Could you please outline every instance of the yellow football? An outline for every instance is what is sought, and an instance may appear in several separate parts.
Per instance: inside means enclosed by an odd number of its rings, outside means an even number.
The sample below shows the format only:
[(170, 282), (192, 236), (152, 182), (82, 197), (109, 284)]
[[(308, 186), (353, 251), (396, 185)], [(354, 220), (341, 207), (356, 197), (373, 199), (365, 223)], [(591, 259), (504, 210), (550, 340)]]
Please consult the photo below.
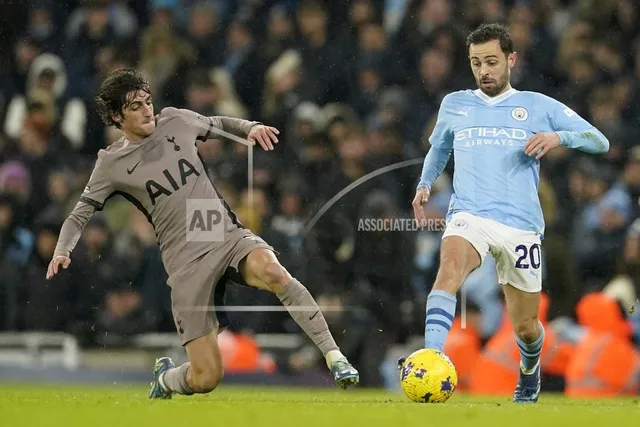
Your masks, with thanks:
[(422, 349), (415, 352), (406, 358), (400, 369), (401, 383), (404, 393), (410, 400), (420, 403), (442, 403), (447, 401), (451, 396), (456, 388), (458, 379), (455, 367), (449, 358), (441, 351), (430, 349)]

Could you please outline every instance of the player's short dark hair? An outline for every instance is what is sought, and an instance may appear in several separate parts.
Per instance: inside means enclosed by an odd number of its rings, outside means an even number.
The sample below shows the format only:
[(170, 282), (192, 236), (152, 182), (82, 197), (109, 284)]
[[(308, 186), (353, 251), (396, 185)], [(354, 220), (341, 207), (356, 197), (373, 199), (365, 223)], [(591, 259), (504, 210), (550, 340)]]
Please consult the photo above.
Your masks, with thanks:
[(496, 23), (491, 23), (487, 24), (483, 24), (469, 34), (466, 41), (467, 52), (472, 44), (483, 44), (494, 40), (498, 40), (502, 51), (504, 52), (506, 56), (514, 52), (514, 46), (508, 28), (504, 25)]
[(109, 75), (102, 83), (95, 98), (96, 106), (98, 113), (105, 124), (109, 126), (115, 126), (120, 129), (119, 124), (112, 119), (114, 115), (122, 114), (123, 110), (132, 100), (127, 98), (132, 93), (136, 93), (141, 90), (150, 93), (150, 89), (149, 82), (140, 71), (132, 68), (124, 68), (113, 71)]

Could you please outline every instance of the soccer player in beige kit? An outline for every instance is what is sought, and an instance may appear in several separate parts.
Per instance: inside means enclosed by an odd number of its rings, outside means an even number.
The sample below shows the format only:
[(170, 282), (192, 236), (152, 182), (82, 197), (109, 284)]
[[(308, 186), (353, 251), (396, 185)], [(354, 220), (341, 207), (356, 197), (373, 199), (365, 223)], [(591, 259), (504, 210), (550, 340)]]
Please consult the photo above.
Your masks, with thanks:
[[(223, 306), (227, 280), (275, 293), (293, 318), (318, 347), (324, 356), (336, 384), (343, 388), (359, 382), (359, 374), (341, 353), (332, 336), (322, 313), (307, 289), (280, 264), (272, 247), (244, 227), (217, 191), (207, 174), (196, 143), (213, 137), (215, 128), (257, 142), (266, 150), (273, 150), (277, 139), (278, 130), (255, 122), (225, 117), (204, 117), (192, 111), (166, 107), (155, 117), (148, 81), (139, 71), (132, 69), (115, 70), (102, 84), (96, 100), (99, 113), (106, 125), (114, 125), (122, 130), (123, 137), (99, 152), (92, 174), (79, 202), (64, 223), (47, 274), (48, 278), (69, 267), (71, 253), (91, 217), (114, 195), (122, 195), (144, 213), (154, 228), (171, 289), (172, 309), (177, 331), (190, 361), (178, 367), (167, 356), (157, 359), (148, 398), (170, 398), (175, 393), (186, 395), (211, 392), (223, 378), (223, 366), (217, 339), (218, 331), (229, 324), (224, 311), (215, 312), (212, 306)], [(212, 218), (216, 220), (218, 233), (208, 234), (214, 238), (201, 239), (190, 237), (193, 225), (208, 221), (213, 225)], [(198, 208), (204, 205), (208, 212), (203, 214)]]

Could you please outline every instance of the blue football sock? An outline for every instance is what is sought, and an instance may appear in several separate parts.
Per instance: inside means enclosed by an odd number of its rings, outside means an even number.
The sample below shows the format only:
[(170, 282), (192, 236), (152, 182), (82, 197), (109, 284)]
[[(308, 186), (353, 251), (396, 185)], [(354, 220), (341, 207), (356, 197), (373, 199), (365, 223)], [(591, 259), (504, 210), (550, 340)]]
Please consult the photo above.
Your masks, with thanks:
[(438, 350), (442, 351), (446, 339), (453, 322), (456, 308), (456, 297), (444, 291), (438, 290), (434, 290), (428, 296), (426, 308), (425, 337), (425, 348)]
[(525, 343), (518, 337), (516, 337), (517, 344), (521, 355), (521, 370), (526, 374), (532, 374), (539, 361), (545, 336), (545, 331), (543, 325), (539, 322), (541, 333), (538, 339), (531, 343)]

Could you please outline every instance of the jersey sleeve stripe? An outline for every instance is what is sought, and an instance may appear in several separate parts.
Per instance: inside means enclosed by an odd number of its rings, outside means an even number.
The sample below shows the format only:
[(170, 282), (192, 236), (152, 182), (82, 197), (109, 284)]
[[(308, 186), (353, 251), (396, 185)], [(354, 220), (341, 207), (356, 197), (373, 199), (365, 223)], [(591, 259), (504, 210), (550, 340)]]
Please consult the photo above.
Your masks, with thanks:
[(104, 204), (105, 203), (101, 203), (85, 196), (81, 196), (80, 199), (81, 201), (90, 205), (94, 207), (99, 211), (103, 210)]
[(212, 131), (213, 125), (213, 121), (211, 117), (207, 117), (209, 124), (209, 126), (202, 140), (205, 141), (206, 141), (210, 138)]

